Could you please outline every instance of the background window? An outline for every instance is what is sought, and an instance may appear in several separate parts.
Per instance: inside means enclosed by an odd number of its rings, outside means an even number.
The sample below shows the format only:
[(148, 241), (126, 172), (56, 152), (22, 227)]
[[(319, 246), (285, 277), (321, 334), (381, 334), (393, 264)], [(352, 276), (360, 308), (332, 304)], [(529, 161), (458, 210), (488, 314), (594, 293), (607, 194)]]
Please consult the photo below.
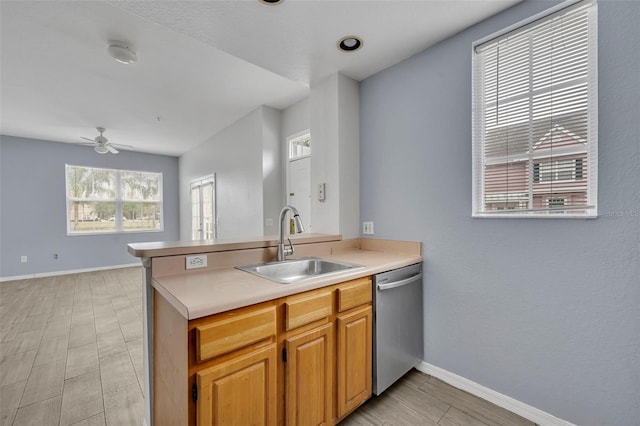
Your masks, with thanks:
[(309, 156), (311, 155), (311, 149), (310, 145), (311, 141), (310, 137), (310, 133), (305, 133), (305, 134), (292, 138), (288, 140), (289, 144), (289, 160), (292, 160)]
[(162, 174), (158, 173), (86, 167), (66, 165), (67, 211), (68, 234), (102, 233), (132, 231), (159, 231), (163, 229), (162, 220)]
[[(559, 215), (566, 217), (566, 212), (578, 217), (595, 217), (597, 213), (597, 106), (596, 3), (583, 1), (522, 25), (518, 28), (475, 44), (473, 56), (473, 217)], [(547, 201), (564, 199), (562, 206)]]

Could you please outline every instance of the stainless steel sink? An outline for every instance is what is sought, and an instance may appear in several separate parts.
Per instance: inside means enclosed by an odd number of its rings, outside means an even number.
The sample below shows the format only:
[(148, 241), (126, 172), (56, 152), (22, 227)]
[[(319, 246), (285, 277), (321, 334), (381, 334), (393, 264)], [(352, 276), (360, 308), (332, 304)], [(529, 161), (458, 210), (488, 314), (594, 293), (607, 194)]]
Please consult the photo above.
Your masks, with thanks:
[(253, 274), (282, 284), (286, 284), (298, 282), (307, 279), (350, 270), (364, 268), (364, 266), (353, 264), (318, 258), (308, 257), (309, 258), (294, 259), (282, 261), (242, 266), (237, 266), (236, 268)]

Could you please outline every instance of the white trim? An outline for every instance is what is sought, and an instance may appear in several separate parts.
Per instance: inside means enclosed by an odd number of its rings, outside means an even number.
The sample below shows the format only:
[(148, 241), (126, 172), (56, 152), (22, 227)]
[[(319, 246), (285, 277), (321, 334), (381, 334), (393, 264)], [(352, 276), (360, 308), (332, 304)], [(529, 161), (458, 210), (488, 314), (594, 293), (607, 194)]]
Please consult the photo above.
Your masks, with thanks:
[(437, 378), (459, 389), (463, 390), (505, 409), (521, 416), (533, 422), (542, 426), (576, 426), (573, 424), (527, 404), (495, 391), (449, 371), (423, 361), (415, 367), (420, 371)]
[(584, 1), (586, 5), (590, 5), (594, 1), (576, 0), (567, 0), (552, 7), (520, 21), (500, 30), (495, 32), (476, 41), (472, 45), (474, 51), (480, 48), (481, 46), (490, 42), (496, 41), (500, 38), (508, 34), (517, 30), (524, 29), (526, 26), (534, 24), (543, 19), (550, 17), (554, 14), (563, 12), (565, 9), (572, 8), (575, 5)]
[(57, 271), (31, 274), (18, 276), (0, 277), (0, 282), (28, 279), (40, 278), (64, 275), (107, 270), (118, 269), (133, 267), (142, 267), (141, 263), (132, 263), (128, 264), (114, 265), (109, 266), (88, 268), (72, 270)]

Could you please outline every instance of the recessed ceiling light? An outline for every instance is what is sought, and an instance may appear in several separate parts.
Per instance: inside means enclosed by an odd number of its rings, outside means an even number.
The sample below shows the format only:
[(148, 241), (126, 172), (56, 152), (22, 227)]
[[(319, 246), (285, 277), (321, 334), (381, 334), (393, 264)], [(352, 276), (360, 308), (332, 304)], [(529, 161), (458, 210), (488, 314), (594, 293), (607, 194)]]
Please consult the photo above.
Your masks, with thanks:
[(264, 4), (273, 6), (274, 5), (278, 5), (283, 3), (285, 1), (283, 0), (259, 0), (259, 2)]
[(108, 53), (117, 61), (124, 64), (131, 64), (136, 63), (137, 57), (135, 52), (127, 43), (119, 41), (109, 41)]
[(351, 35), (340, 38), (339, 42), (338, 40), (337, 46), (341, 51), (350, 52), (357, 50), (362, 47), (363, 42), (359, 37)]

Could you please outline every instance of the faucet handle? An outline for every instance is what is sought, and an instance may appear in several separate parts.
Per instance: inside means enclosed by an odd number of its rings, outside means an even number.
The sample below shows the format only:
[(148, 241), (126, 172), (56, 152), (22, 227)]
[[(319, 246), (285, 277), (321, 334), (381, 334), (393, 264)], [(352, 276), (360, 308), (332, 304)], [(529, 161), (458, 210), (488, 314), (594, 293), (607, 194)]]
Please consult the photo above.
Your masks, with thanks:
[(285, 256), (292, 255), (294, 252), (295, 251), (291, 241), (289, 237), (288, 236), (289, 247), (284, 249), (285, 253)]

